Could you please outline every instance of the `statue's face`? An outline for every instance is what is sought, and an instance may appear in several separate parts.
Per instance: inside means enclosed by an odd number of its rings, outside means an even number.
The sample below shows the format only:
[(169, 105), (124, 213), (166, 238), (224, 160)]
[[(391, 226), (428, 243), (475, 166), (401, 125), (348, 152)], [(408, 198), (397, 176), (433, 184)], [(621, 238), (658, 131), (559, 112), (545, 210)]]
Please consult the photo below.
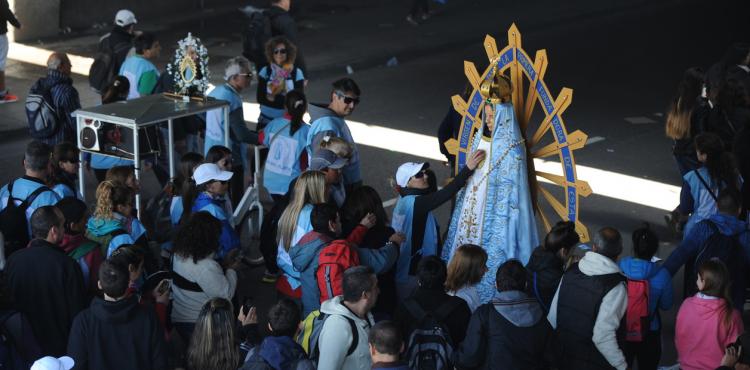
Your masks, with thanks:
[(492, 104), (486, 103), (484, 106), (484, 120), (487, 127), (491, 134), (494, 130), (494, 108)]

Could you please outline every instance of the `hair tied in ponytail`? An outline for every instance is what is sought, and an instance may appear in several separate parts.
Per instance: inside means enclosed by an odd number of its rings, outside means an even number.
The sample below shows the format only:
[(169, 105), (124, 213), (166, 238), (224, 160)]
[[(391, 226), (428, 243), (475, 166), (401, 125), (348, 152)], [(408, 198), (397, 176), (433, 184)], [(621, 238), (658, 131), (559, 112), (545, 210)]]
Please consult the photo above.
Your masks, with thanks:
[(119, 80), (115, 80), (113, 83), (113, 86), (118, 87), (119, 87), (121, 83), (120, 82)]
[(329, 135), (327, 135), (323, 137), (322, 141), (326, 143), (329, 143), (331, 139), (331, 136)]
[(304, 104), (304, 101), (302, 100), (298, 100), (296, 101), (295, 101), (293, 105), (295, 107), (293, 108), (298, 108)]

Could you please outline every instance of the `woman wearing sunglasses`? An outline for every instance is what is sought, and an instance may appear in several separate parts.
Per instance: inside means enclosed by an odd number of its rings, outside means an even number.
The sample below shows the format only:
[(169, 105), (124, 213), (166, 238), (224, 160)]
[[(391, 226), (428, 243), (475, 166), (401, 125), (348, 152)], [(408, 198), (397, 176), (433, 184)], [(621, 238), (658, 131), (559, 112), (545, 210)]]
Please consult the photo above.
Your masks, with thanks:
[(79, 151), (73, 143), (63, 142), (56, 145), (53, 149), (51, 164), (53, 169), (51, 179), (52, 190), (59, 195), (60, 199), (68, 197), (78, 197), (79, 195), (76, 191), (76, 182), (80, 164), (79, 159)]
[(218, 165), (211, 163), (204, 163), (197, 167), (193, 173), (194, 185), (183, 194), (183, 207), (184, 211), (182, 215), (181, 224), (185, 224), (193, 213), (204, 211), (209, 213), (221, 222), (222, 226), (220, 241), (220, 247), (215, 258), (221, 260), (232, 250), (240, 246), (239, 236), (229, 222), (230, 216), (224, 207), (225, 203), (224, 198), (229, 188), (229, 181), (233, 176), (233, 172), (221, 170)]
[(303, 90), (305, 77), (301, 69), (296, 67), (295, 63), (297, 51), (296, 46), (283, 36), (277, 36), (266, 42), (265, 53), (268, 64), (260, 69), (258, 76), (258, 84), (257, 97), (261, 112), (258, 121), (258, 130), (263, 129), (271, 120), (282, 117), (285, 111), (284, 106), (285, 94), (293, 90)]
[(400, 196), (392, 215), (392, 226), (395, 231), (406, 235), (406, 240), (401, 245), (401, 251), (396, 266), (396, 283), (398, 298), (402, 300), (408, 298), (417, 284), (416, 267), (423, 256), (440, 255), (439, 225), (432, 211), (455, 196), (464, 185), (477, 167), (485, 159), (485, 152), (480, 150), (471, 154), (465, 166), (451, 182), (443, 188), (435, 192), (430, 191), (430, 180), (427, 173), (428, 163), (420, 163), (408, 162), (401, 165), (398, 169), (396, 175), (396, 189)]

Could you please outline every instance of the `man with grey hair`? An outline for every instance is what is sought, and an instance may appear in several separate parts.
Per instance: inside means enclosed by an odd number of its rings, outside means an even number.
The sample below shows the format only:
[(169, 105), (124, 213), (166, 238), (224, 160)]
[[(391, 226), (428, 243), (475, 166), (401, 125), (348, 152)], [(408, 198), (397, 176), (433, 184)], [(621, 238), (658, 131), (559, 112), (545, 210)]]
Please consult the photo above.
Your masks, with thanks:
[(76, 123), (72, 113), (81, 107), (78, 91), (73, 87), (73, 82), (70, 76), (72, 65), (66, 53), (54, 52), (49, 57), (47, 61), (47, 76), (39, 79), (31, 88), (30, 94), (40, 95), (44, 97), (45, 101), (55, 110), (58, 120), (58, 126), (56, 131), (47, 137), (34, 137), (38, 140), (52, 146), (64, 141), (75, 142)]
[[(251, 64), (245, 57), (239, 56), (229, 59), (226, 63), (224, 73), (225, 83), (214, 88), (208, 96), (220, 100), (226, 100), (230, 106), (229, 122), (230, 138), (229, 148), (232, 152), (232, 172), (236, 174), (231, 179), (231, 190), (232, 202), (235, 207), (244, 193), (244, 168), (242, 158), (242, 152), (247, 149), (245, 143), (256, 144), (259, 136), (247, 127), (244, 120), (243, 103), (240, 93), (250, 86), (253, 77)], [(227, 127), (222, 110), (218, 109), (206, 113), (206, 128), (204, 150), (204, 155), (207, 155), (210, 148), (217, 145), (224, 146), (224, 131)]]
[(619, 345), (617, 336), (619, 327), (627, 308), (627, 296), (626, 279), (616, 262), (623, 249), (622, 237), (619, 232), (611, 227), (604, 227), (596, 233), (591, 251), (587, 252), (579, 263), (575, 264), (564, 274), (551, 305), (548, 319), (552, 327), (556, 329), (561, 347), (561, 356), (558, 362), (560, 369), (614, 369), (622, 370), (627, 368), (625, 356)]
[(0, 189), (0, 229), (5, 239), (5, 256), (9, 255), (19, 249), (26, 247), (31, 236), (31, 226), (29, 220), (34, 211), (41, 207), (56, 204), (59, 199), (58, 195), (45, 185), (49, 173), (51, 148), (47, 145), (38, 141), (32, 141), (27, 146), (23, 161), (25, 176), (15, 179)]

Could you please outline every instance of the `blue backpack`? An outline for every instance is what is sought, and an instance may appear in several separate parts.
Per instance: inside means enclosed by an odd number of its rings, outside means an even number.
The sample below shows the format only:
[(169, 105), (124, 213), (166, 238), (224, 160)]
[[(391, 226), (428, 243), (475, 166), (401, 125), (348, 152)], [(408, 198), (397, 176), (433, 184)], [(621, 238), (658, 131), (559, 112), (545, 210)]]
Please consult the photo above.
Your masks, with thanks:
[(32, 88), (27, 97), (25, 105), (26, 116), (27, 116), (30, 135), (35, 139), (44, 139), (55, 135), (60, 128), (60, 119), (58, 114), (52, 103), (51, 89), (39, 90)]

